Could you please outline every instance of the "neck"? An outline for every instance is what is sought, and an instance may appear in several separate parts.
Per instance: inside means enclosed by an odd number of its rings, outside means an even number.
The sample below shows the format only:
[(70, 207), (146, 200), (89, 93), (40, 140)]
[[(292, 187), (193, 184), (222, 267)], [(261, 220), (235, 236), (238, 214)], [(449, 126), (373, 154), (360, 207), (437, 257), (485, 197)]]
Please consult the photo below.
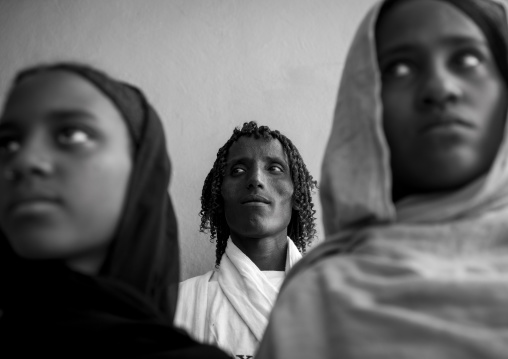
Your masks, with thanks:
[(80, 273), (87, 275), (97, 275), (103, 263), (104, 263), (107, 252), (107, 248), (100, 248), (100, 249), (68, 259), (66, 261), (66, 265), (71, 269)]
[(285, 231), (276, 235), (262, 238), (256, 238), (244, 237), (237, 234), (231, 233), (231, 238), (234, 244), (247, 256), (252, 260), (261, 271), (273, 270), (276, 271), (284, 271), (286, 266), (287, 244), (287, 234)]

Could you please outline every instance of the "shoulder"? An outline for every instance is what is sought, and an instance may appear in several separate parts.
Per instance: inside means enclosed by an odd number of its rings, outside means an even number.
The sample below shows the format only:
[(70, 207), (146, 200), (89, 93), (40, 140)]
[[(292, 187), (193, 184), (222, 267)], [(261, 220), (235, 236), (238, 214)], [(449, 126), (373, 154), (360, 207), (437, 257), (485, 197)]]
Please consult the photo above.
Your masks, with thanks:
[(215, 271), (213, 270), (211, 270), (201, 275), (195, 276), (196, 277), (192, 277), (181, 282), (180, 281), (180, 285), (182, 285), (188, 283), (193, 283), (197, 281), (201, 281), (205, 279), (209, 279), (214, 273)]
[(214, 271), (212, 270), (202, 275), (190, 278), (184, 281), (179, 284), (179, 295), (178, 293), (179, 298), (185, 298), (186, 301), (202, 292), (207, 288), (209, 282), (213, 275)]
[[(174, 322), (176, 326), (182, 327), (194, 335), (197, 339), (202, 341), (203, 339), (200, 334), (201, 328), (201, 324), (206, 315), (207, 299), (207, 289), (209, 280), (215, 271), (211, 271), (202, 275), (188, 279), (180, 283), (179, 288), (177, 307)], [(199, 333), (194, 332), (199, 329)]]

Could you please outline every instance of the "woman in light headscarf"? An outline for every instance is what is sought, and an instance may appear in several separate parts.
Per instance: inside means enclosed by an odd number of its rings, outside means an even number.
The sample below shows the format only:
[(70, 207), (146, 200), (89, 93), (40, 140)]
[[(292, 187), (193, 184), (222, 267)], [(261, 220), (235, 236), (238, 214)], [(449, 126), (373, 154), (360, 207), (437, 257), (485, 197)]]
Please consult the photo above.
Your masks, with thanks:
[(321, 194), (327, 240), (298, 264), (284, 283), (256, 358), (505, 358), (508, 350), (508, 140), (505, 127), (508, 77), (506, 4), (487, 0), (389, 0), (375, 5), (360, 26), (349, 53), (341, 82), (333, 126), (322, 168)]
[(0, 308), (0, 357), (16, 357), (87, 358), (93, 357), (126, 358), (164, 358), (225, 357), (218, 349), (197, 343), (172, 325), (177, 297), (176, 287), (179, 277), (179, 259), (176, 220), (168, 190), (170, 165), (161, 121), (140, 90), (85, 65), (61, 63), (24, 70), (17, 76), (4, 106), (0, 120)]

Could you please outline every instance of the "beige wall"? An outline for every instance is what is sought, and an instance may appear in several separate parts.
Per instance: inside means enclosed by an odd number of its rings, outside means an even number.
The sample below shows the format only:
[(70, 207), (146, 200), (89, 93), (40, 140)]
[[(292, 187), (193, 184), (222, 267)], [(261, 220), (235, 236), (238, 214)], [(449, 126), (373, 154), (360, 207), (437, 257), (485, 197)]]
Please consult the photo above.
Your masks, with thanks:
[[(347, 49), (357, 25), (373, 0), (0, 0), (0, 99), (3, 103), (6, 89), (15, 71), (28, 65), (59, 60), (77, 60), (102, 68), (114, 76), (136, 84), (143, 89), (163, 119), (174, 170), (170, 189), (179, 220), (183, 279), (203, 273), (213, 267), (214, 249), (207, 236), (198, 232), (201, 188), (219, 147), (229, 138), (234, 127), (252, 119), (279, 130), (290, 138), (299, 149), (312, 174), (319, 180), (321, 162), (330, 127), (341, 70)], [(316, 193), (319, 237), (323, 236), (319, 198)]]

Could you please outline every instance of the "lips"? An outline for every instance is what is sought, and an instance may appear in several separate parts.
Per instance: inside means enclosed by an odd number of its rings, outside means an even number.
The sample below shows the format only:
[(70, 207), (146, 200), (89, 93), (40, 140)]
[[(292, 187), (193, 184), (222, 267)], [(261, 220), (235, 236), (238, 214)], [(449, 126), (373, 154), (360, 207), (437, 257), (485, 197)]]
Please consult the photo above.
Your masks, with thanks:
[(14, 193), (10, 199), (7, 203), (7, 211), (12, 212), (24, 207), (48, 204), (59, 204), (60, 202), (56, 195), (53, 194), (46, 191), (37, 191), (23, 191), (23, 193)]
[(463, 128), (471, 128), (475, 127), (471, 123), (457, 116), (452, 115), (448, 114), (441, 114), (433, 117), (429, 120), (425, 122), (420, 131), (423, 133), (430, 132), (434, 130), (442, 129)]
[(254, 203), (259, 203), (270, 204), (271, 202), (266, 198), (260, 195), (255, 194), (251, 194), (242, 198), (240, 201), (241, 204)]

